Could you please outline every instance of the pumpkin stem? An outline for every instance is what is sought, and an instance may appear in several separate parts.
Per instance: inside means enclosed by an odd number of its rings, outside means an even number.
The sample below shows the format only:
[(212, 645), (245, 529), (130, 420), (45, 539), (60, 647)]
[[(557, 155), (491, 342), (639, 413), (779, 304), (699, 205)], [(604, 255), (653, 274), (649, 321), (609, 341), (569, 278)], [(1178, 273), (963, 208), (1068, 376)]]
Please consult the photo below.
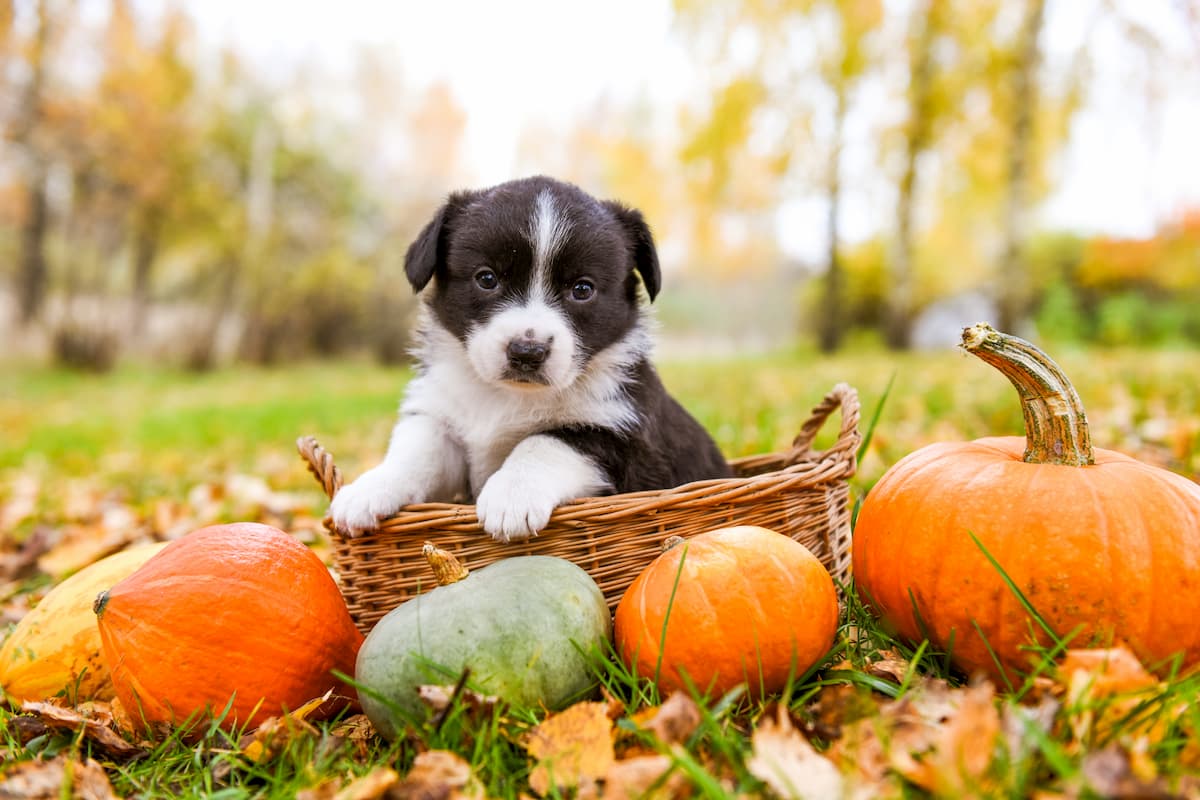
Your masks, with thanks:
[(93, 612), (98, 616), (102, 615), (106, 607), (109, 600), (109, 590), (102, 590), (97, 596), (93, 604)]
[(447, 551), (436, 546), (430, 542), (424, 542), (422, 553), (434, 573), (437, 584), (443, 586), (457, 582), (466, 578), (470, 571), (459, 562), (457, 558)]
[(1026, 433), (1025, 462), (1081, 466), (1094, 464), (1094, 454), (1084, 410), (1078, 394), (1061, 369), (1049, 356), (1033, 344), (1018, 337), (997, 331), (986, 323), (980, 323), (963, 329), (961, 347), (998, 370), (1015, 386), (1021, 399)]
[(677, 535), (671, 535), (664, 539), (662, 543), (661, 548), (664, 553), (677, 546), (685, 542), (684, 538)]

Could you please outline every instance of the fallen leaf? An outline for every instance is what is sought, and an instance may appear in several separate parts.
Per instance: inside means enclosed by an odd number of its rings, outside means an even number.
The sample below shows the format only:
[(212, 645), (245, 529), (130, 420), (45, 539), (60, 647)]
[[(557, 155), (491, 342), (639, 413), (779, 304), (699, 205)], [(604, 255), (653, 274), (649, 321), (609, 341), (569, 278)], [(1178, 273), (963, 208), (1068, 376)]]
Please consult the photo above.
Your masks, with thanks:
[(50, 729), (82, 734), (101, 748), (113, 759), (126, 760), (145, 754), (144, 749), (125, 740), (110, 727), (112, 717), (108, 716), (103, 720), (86, 717), (78, 711), (62, 707), (51, 703), (30, 701), (22, 704), (21, 711), (25, 714), (30, 714)]
[(867, 673), (875, 677), (894, 682), (901, 685), (911, 670), (911, 664), (893, 651), (887, 650), (880, 653), (882, 657), (868, 664), (866, 668)]
[(399, 783), (399, 775), (394, 769), (384, 766), (378, 766), (366, 775), (354, 780), (336, 792), (333, 796), (334, 800), (377, 800), (388, 794), (390, 790)]
[(529, 778), (531, 789), (544, 796), (552, 789), (563, 791), (571, 788), (590, 789), (603, 777), (615, 761), (613, 742), (613, 722), (609, 715), (609, 704), (604, 702), (581, 702), (549, 717), (533, 729), (525, 738), (525, 746), (530, 755), (538, 761)]
[(0, 797), (27, 800), (54, 800), (66, 796), (87, 800), (115, 800), (116, 796), (106, 774), (100, 764), (90, 758), (83, 762), (70, 760), (63, 754), (50, 761), (32, 761), (20, 763), (8, 769), (0, 780)]
[(654, 712), (645, 722), (639, 722), (639, 727), (650, 732), (663, 744), (683, 744), (699, 726), (702, 718), (700, 710), (693, 699), (684, 692), (675, 691)]
[(1058, 666), (1059, 674), (1065, 677), (1069, 689), (1075, 685), (1078, 675), (1090, 685), (1090, 692), (1093, 698), (1134, 691), (1156, 685), (1158, 680), (1147, 671), (1135, 655), (1124, 646), (1107, 649), (1068, 650)]
[(939, 683), (923, 699), (919, 697), (907, 705), (909, 711), (897, 714), (899, 726), (893, 735), (890, 752), (892, 766), (907, 779), (921, 787), (942, 795), (960, 797), (979, 796), (995, 756), (1000, 733), (1000, 717), (994, 701), (994, 688), (987, 682), (960, 690), (948, 689)]
[(401, 782), (394, 786), (388, 793), (389, 798), (400, 798), (404, 800), (424, 800), (428, 798), (444, 798), (448, 800), (459, 800), (463, 798), (482, 798), (484, 794), (482, 788), (475, 779), (467, 762), (455, 753), (443, 750), (434, 750), (418, 754), (411, 769)]
[(1113, 744), (1102, 750), (1090, 753), (1084, 757), (1081, 767), (1081, 774), (1088, 787), (1099, 796), (1116, 800), (1135, 797), (1139, 800), (1152, 800), (1178, 797), (1175, 793), (1169, 791), (1163, 782), (1157, 779), (1147, 779), (1137, 776), (1131, 766), (1130, 754), (1119, 745)]
[(605, 774), (603, 793), (604, 800), (655, 800), (685, 797), (689, 792), (689, 782), (680, 770), (671, 771), (674, 763), (668, 755), (655, 754), (638, 756), (615, 762)]
[(1108, 649), (1068, 651), (1059, 665), (1058, 676), (1066, 685), (1066, 707), (1072, 710), (1067, 720), (1075, 740), (1085, 743), (1095, 738), (1105, 739), (1111, 730), (1120, 729), (1122, 736), (1131, 740), (1140, 736), (1157, 743), (1169, 732), (1172, 723), (1187, 707), (1182, 701), (1160, 713), (1138, 714), (1137, 710), (1161, 684), (1126, 647)]
[(767, 784), (776, 795), (787, 800), (835, 800), (843, 795), (842, 777), (833, 763), (815, 750), (805, 737), (793, 725), (784, 705), (779, 704), (774, 718), (767, 717), (760, 723), (751, 736), (752, 754), (745, 764), (750, 773)]
[(372, 724), (365, 714), (358, 714), (343, 720), (330, 732), (334, 735), (354, 741), (365, 741), (375, 736), (376, 732)]
[(279, 717), (271, 717), (263, 721), (255, 730), (241, 738), (238, 745), (240, 754), (257, 764), (275, 757), (285, 750), (290, 743), (303, 736), (312, 736), (317, 734), (317, 730), (306, 719), (335, 700), (334, 690), (329, 690), (323, 696), (310, 700), (295, 710)]
[(436, 685), (420, 685), (418, 689), (418, 698), (435, 712), (444, 712), (449, 706), (458, 690), (458, 699), (464, 707), (474, 712), (483, 712), (488, 713), (501, 701), (498, 696), (486, 695), (464, 687)]
[(32, 573), (39, 559), (45, 555), (54, 545), (54, 530), (44, 525), (38, 525), (22, 543), (19, 549), (14, 553), (7, 553), (0, 557), (0, 579), (7, 581), (13, 581), (26, 577)]

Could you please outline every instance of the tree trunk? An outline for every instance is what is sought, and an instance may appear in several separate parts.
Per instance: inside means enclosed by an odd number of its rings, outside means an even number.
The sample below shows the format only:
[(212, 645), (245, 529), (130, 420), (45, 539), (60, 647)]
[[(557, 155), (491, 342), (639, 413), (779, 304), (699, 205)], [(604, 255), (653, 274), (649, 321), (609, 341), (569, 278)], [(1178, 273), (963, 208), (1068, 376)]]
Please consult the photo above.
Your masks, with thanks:
[(828, 249), (828, 265), (825, 281), (819, 336), (819, 349), (825, 353), (835, 352), (840, 346), (843, 328), (842, 309), (842, 287), (843, 279), (839, 245), (840, 233), (840, 196), (841, 192), (840, 163), (847, 103), (845, 82), (839, 80), (835, 85), (836, 100), (832, 152), (830, 157), (828, 181), (828, 199), (829, 205), (827, 223)]
[(914, 269), (913, 265), (915, 201), (919, 175), (919, 160), (931, 144), (933, 115), (932, 88), (935, 64), (932, 53), (944, 7), (944, 0), (931, 0), (913, 11), (914, 25), (918, 26), (910, 59), (909, 115), (904, 166), (898, 189), (896, 237), (890, 267), (890, 282), (884, 335), (886, 342), (891, 349), (907, 349), (910, 345), (914, 311)]
[(130, 324), (130, 332), (135, 338), (141, 335), (144, 331), (149, 305), (151, 279), (158, 251), (161, 226), (159, 213), (154, 212), (141, 214), (135, 232), (133, 263), (132, 309)]
[(45, 172), (39, 163), (29, 176), (28, 203), (25, 217), (21, 227), (18, 284), (18, 298), (19, 322), (24, 326), (31, 324), (39, 315), (45, 299), (48, 274), (45, 252), (45, 242), (49, 219)]
[(42, 94), (45, 70), (45, 59), (49, 34), (49, 12), (44, 1), (37, 4), (37, 25), (29, 55), (30, 74), (11, 133), (12, 140), (24, 150), (26, 162), (26, 183), (28, 203), (20, 231), (20, 249), (17, 280), (18, 320), (22, 326), (27, 326), (39, 317), (45, 299), (48, 274), (45, 252), (45, 240), (49, 225), (49, 213), (46, 187), (47, 177), (47, 164), (34, 139), (42, 119)]
[(1023, 262), (1023, 246), (1027, 237), (1030, 175), (1030, 161), (1033, 149), (1033, 128), (1037, 102), (1037, 72), (1040, 62), (1039, 38), (1044, 16), (1044, 0), (1029, 0), (1017, 45), (1017, 59), (1011, 75), (1014, 105), (1008, 158), (1003, 227), (1003, 243), (997, 276), (999, 305), (999, 329), (1005, 331), (1016, 331), (1024, 320), (1030, 292), (1028, 267)]

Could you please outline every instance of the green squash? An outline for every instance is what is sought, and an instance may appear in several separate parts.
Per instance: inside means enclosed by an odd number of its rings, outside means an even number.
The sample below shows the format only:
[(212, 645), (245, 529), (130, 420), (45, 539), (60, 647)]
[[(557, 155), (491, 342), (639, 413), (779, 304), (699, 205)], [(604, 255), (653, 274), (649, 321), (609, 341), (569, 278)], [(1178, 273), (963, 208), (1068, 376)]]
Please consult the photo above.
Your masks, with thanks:
[(545, 556), (519, 556), (501, 560), (470, 574), (449, 554), (426, 543), (424, 552), (438, 579), (439, 586), (398, 606), (377, 623), (358, 652), (356, 676), (362, 708), (377, 730), (391, 740), (403, 730), (406, 720), (422, 718), (423, 710), (417, 693), (420, 685), (454, 685), (465, 667), (470, 669), (469, 685), (518, 706), (558, 708), (587, 691), (593, 684), (585, 654), (609, 641), (612, 619), (601, 590), (583, 569), (564, 559)]

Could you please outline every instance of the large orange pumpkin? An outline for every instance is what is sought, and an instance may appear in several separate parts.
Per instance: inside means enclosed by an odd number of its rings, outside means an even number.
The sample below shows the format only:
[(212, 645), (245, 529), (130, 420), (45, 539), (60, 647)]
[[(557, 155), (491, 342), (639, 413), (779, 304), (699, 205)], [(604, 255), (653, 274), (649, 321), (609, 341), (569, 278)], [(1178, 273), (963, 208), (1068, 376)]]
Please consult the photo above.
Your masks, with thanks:
[(901, 460), (871, 489), (860, 510), (853, 539), (853, 572), (860, 596), (901, 636), (916, 641), (927, 638), (967, 672), (982, 671), (998, 676), (1029, 671), (1033, 638), (1045, 647), (1053, 641), (1002, 577), (1002, 570), (1058, 638), (1068, 637), (1075, 647), (1123, 641), (1147, 664), (1158, 664), (1180, 653), (1188, 664), (1200, 660), (1197, 592), (1200, 588), (1200, 486), (1180, 476), (1111, 451), (1093, 448), (1079, 397), (1056, 364), (1034, 345), (981, 324), (964, 330), (962, 347), (1003, 372), (1017, 389), (1024, 407), (1026, 438), (1001, 437), (926, 446)]
[(193, 717), (220, 714), (233, 698), (223, 726), (256, 725), (267, 717), (295, 708), (333, 688), (348, 694), (332, 671), (353, 675), (357, 651), (363, 641), (327, 568), (311, 550), (279, 529), (255, 523), (238, 523), (201, 528), (174, 542), (96, 600), (95, 608), (105, 657), (116, 694), (131, 717), (150, 723), (180, 724)]
[(754, 694), (777, 692), (785, 687), (790, 676), (798, 677), (829, 651), (838, 625), (838, 602), (832, 578), (817, 558), (801, 544), (784, 535), (760, 527), (742, 526), (698, 534), (665, 551), (637, 576), (618, 604), (614, 624), (615, 643), (624, 660), (643, 677), (652, 677), (663, 694), (686, 686), (689, 680), (699, 691), (721, 694), (744, 682)]

